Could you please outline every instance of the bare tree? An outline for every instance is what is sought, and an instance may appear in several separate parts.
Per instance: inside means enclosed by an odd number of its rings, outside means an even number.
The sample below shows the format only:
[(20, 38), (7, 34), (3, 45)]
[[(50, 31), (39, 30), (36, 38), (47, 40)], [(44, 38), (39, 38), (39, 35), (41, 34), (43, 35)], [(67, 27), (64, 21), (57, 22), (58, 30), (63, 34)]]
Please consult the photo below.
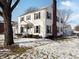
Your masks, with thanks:
[(63, 20), (65, 24), (66, 24), (70, 17), (71, 17), (72, 11), (71, 9), (61, 9), (63, 10), (59, 10), (61, 17)]
[(26, 10), (25, 11), (23, 14), (24, 15), (35, 11), (39, 9), (38, 8), (32, 7), (31, 7)]
[(56, 37), (57, 39), (57, 4), (56, 0), (53, 0), (53, 25), (52, 26), (53, 30), (52, 28), (53, 33), (52, 34), (55, 40)]
[(26, 12), (27, 13), (33, 12), (37, 10), (38, 10), (38, 8), (32, 7), (31, 7), (27, 9)]
[(14, 44), (13, 37), (13, 31), (11, 23), (12, 12), (19, 2), (21, 0), (0, 0), (0, 16), (2, 16), (4, 20), (4, 25), (5, 37), (4, 44), (5, 46)]

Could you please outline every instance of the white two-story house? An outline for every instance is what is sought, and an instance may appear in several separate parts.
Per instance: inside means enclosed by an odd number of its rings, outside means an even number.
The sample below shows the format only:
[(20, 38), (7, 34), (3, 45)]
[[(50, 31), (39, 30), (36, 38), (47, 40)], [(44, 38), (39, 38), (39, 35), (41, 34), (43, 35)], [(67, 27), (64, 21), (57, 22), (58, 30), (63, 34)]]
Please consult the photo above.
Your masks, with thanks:
[[(53, 12), (51, 7), (47, 7), (49, 8), (44, 8), (37, 10), (34, 11), (29, 13), (25, 13), (25, 14), (18, 17), (18, 33), (24, 34), (27, 35), (27, 34), (38, 35), (42, 37), (52, 36), (52, 29), (53, 19), (52, 14), (53, 16)], [(63, 35), (63, 21), (60, 15), (59, 14), (58, 10), (57, 12), (57, 27), (58, 33), (57, 34), (58, 36)]]

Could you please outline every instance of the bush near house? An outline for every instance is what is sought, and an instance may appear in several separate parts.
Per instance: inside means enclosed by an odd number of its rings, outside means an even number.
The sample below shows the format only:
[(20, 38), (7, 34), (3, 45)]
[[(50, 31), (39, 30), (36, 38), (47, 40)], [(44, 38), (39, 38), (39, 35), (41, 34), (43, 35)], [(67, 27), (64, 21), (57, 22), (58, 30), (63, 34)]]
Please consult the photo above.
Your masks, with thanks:
[(38, 35), (34, 35), (31, 34), (22, 36), (24, 38), (42, 38), (42, 37)]
[(14, 34), (19, 38), (23, 37), (22, 36), (22, 34)]

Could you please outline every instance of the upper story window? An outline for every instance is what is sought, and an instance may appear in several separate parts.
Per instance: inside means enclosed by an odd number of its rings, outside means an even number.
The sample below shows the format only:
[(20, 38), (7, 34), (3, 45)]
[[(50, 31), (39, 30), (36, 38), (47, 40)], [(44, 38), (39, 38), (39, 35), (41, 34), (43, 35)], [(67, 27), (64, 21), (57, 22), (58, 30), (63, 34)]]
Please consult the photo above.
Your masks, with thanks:
[(46, 15), (47, 19), (51, 19), (51, 13), (47, 12)]
[(24, 17), (23, 18), (22, 16), (21, 21), (24, 21)]
[(35, 13), (34, 15), (34, 19), (40, 19), (40, 11), (39, 13)]
[(47, 25), (46, 28), (46, 33), (51, 33), (51, 26)]
[(26, 15), (26, 20), (31, 20), (31, 15), (27, 16)]
[(34, 28), (35, 33), (40, 33), (40, 26), (35, 26), (35, 30)]

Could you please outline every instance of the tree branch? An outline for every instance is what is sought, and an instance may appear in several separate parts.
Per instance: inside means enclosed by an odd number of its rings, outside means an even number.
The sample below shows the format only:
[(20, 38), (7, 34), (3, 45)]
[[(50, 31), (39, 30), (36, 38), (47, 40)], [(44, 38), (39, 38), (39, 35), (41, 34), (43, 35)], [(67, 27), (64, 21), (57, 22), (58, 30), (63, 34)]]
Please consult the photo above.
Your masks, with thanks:
[(0, 5), (1, 9), (4, 9), (4, 6), (1, 2), (0, 0)]
[(13, 11), (15, 7), (16, 7), (20, 0), (17, 0), (11, 8), (11, 11)]
[(8, 0), (9, 6), (11, 6), (12, 0)]

